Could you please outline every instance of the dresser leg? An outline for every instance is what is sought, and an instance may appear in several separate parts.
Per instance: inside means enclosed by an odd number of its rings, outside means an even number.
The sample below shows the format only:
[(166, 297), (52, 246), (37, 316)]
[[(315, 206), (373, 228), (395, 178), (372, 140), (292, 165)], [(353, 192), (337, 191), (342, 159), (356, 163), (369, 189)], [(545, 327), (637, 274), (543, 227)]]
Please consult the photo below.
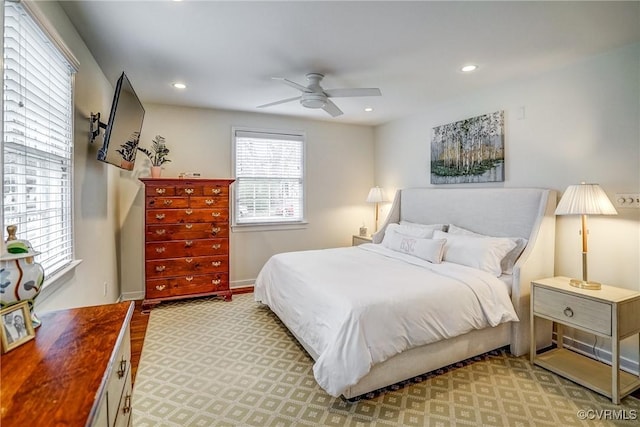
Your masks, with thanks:
[(232, 301), (232, 293), (230, 292), (222, 294), (221, 294), (224, 299), (224, 301), (228, 302)]

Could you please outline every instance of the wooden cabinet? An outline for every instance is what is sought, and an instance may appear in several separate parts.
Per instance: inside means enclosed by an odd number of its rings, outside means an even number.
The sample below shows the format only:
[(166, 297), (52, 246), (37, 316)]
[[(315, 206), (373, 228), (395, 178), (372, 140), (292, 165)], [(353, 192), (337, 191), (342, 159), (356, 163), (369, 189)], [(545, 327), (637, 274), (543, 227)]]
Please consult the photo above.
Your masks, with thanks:
[[(640, 387), (640, 377), (620, 370), (620, 340), (640, 334), (640, 293), (626, 289), (603, 285), (601, 290), (588, 290), (569, 286), (570, 279), (565, 277), (554, 277), (533, 281), (531, 293), (531, 345), (530, 360), (534, 363), (608, 397), (616, 404), (624, 397)], [(564, 347), (563, 338), (563, 329), (564, 325), (610, 339), (612, 361), (611, 366), (572, 351)], [(535, 347), (536, 318), (543, 318), (555, 322), (557, 335), (557, 348), (538, 354)]]
[(130, 321), (135, 307), (131, 301), (122, 303), (57, 311), (38, 315), (43, 324), (38, 328), (34, 339), (3, 355), (1, 365), (0, 424), (4, 427), (21, 426), (47, 426), (51, 425), (108, 427), (129, 425), (131, 413)]
[(166, 300), (215, 295), (231, 301), (231, 292), (229, 286), (229, 187), (233, 180), (227, 179), (185, 179), (141, 178), (145, 185), (145, 299), (142, 305), (147, 308)]

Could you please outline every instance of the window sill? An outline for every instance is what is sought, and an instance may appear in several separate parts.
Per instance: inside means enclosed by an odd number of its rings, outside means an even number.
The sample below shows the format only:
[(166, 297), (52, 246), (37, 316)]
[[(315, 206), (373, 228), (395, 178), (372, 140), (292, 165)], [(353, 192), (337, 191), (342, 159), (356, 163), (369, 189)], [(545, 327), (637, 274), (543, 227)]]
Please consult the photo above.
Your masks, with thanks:
[(268, 231), (291, 230), (302, 229), (306, 229), (308, 226), (308, 222), (304, 221), (292, 223), (271, 223), (249, 224), (236, 224), (231, 226), (232, 232), (245, 232)]
[(65, 283), (69, 281), (74, 274), (76, 267), (82, 262), (81, 258), (80, 260), (74, 260), (67, 266), (50, 277), (46, 278), (43, 284), (42, 289), (38, 297), (38, 302), (40, 303), (48, 298), (58, 289)]

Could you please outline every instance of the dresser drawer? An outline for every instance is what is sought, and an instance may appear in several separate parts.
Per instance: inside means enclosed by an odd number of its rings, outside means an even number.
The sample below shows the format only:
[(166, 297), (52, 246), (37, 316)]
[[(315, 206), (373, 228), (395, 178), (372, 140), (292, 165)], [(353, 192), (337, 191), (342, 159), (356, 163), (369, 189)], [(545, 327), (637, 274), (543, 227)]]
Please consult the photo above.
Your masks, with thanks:
[(611, 336), (612, 330), (612, 312), (611, 305), (604, 302), (597, 301), (582, 297), (578, 295), (572, 295), (557, 291), (540, 287), (534, 287), (534, 313), (546, 316), (568, 325), (586, 329), (606, 335)]
[(221, 208), (203, 209), (195, 209), (191, 208), (179, 209), (148, 209), (146, 213), (146, 224), (177, 223), (191, 223), (224, 222), (228, 221), (228, 208), (222, 207)]
[(176, 194), (175, 187), (171, 185), (145, 185), (145, 194), (147, 197), (152, 196), (173, 196)]
[(229, 289), (228, 280), (228, 274), (224, 273), (214, 273), (216, 274), (198, 275), (177, 277), (162, 279), (150, 279), (146, 281), (146, 298), (160, 298), (190, 294), (203, 293)]
[(145, 264), (145, 272), (147, 278), (156, 278), (182, 275), (199, 274), (219, 272), (228, 272), (228, 255), (221, 255), (219, 256), (188, 257), (182, 258), (173, 258), (158, 260), (148, 260)]
[(227, 254), (229, 245), (228, 239), (201, 239), (199, 240), (184, 240), (147, 243), (145, 247), (145, 255), (147, 260), (158, 259), (215, 255)]
[(229, 187), (226, 185), (203, 185), (203, 196), (215, 196), (228, 201), (229, 191)]
[(192, 208), (220, 208), (228, 211), (228, 201), (227, 197), (213, 196), (204, 196), (202, 197), (196, 196), (189, 198), (189, 206)]
[(181, 197), (147, 197), (146, 202), (146, 207), (149, 209), (184, 209), (189, 207), (189, 199)]
[(125, 386), (130, 376), (131, 361), (130, 358), (131, 353), (130, 340), (130, 330), (128, 326), (113, 364), (111, 375), (107, 387), (107, 400), (108, 416), (110, 423), (114, 422)]
[(184, 224), (159, 224), (147, 225), (145, 232), (147, 242), (177, 240), (190, 240), (214, 238), (228, 238), (229, 234), (229, 228), (228, 223), (188, 223)]
[(203, 190), (202, 186), (197, 184), (193, 185), (188, 183), (186, 184), (176, 185), (176, 195), (189, 197), (192, 196), (203, 196)]

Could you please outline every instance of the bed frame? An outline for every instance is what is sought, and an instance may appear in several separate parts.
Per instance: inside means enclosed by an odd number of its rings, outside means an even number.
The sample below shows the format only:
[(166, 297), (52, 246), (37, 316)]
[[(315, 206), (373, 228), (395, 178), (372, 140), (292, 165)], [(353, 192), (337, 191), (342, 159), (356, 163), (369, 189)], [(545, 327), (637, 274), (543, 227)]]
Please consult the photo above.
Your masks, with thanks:
[[(526, 188), (519, 189), (491, 188), (470, 189), (466, 188), (450, 189), (416, 188), (398, 190), (389, 214), (385, 222), (373, 237), (373, 243), (381, 243), (387, 225), (403, 220), (423, 224), (453, 224), (481, 234), (499, 237), (523, 237), (528, 239), (528, 244), (513, 268), (512, 301), (520, 321), (474, 331), (461, 336), (415, 348), (399, 354), (373, 367), (369, 373), (343, 394), (349, 399), (507, 345), (513, 355), (519, 356), (529, 352), (529, 306), (530, 284), (533, 279), (554, 276), (555, 219), (556, 195), (554, 190)], [(539, 349), (551, 344), (551, 323), (544, 327), (541, 323), (536, 338)], [(319, 357), (300, 337), (295, 336), (315, 361)]]

